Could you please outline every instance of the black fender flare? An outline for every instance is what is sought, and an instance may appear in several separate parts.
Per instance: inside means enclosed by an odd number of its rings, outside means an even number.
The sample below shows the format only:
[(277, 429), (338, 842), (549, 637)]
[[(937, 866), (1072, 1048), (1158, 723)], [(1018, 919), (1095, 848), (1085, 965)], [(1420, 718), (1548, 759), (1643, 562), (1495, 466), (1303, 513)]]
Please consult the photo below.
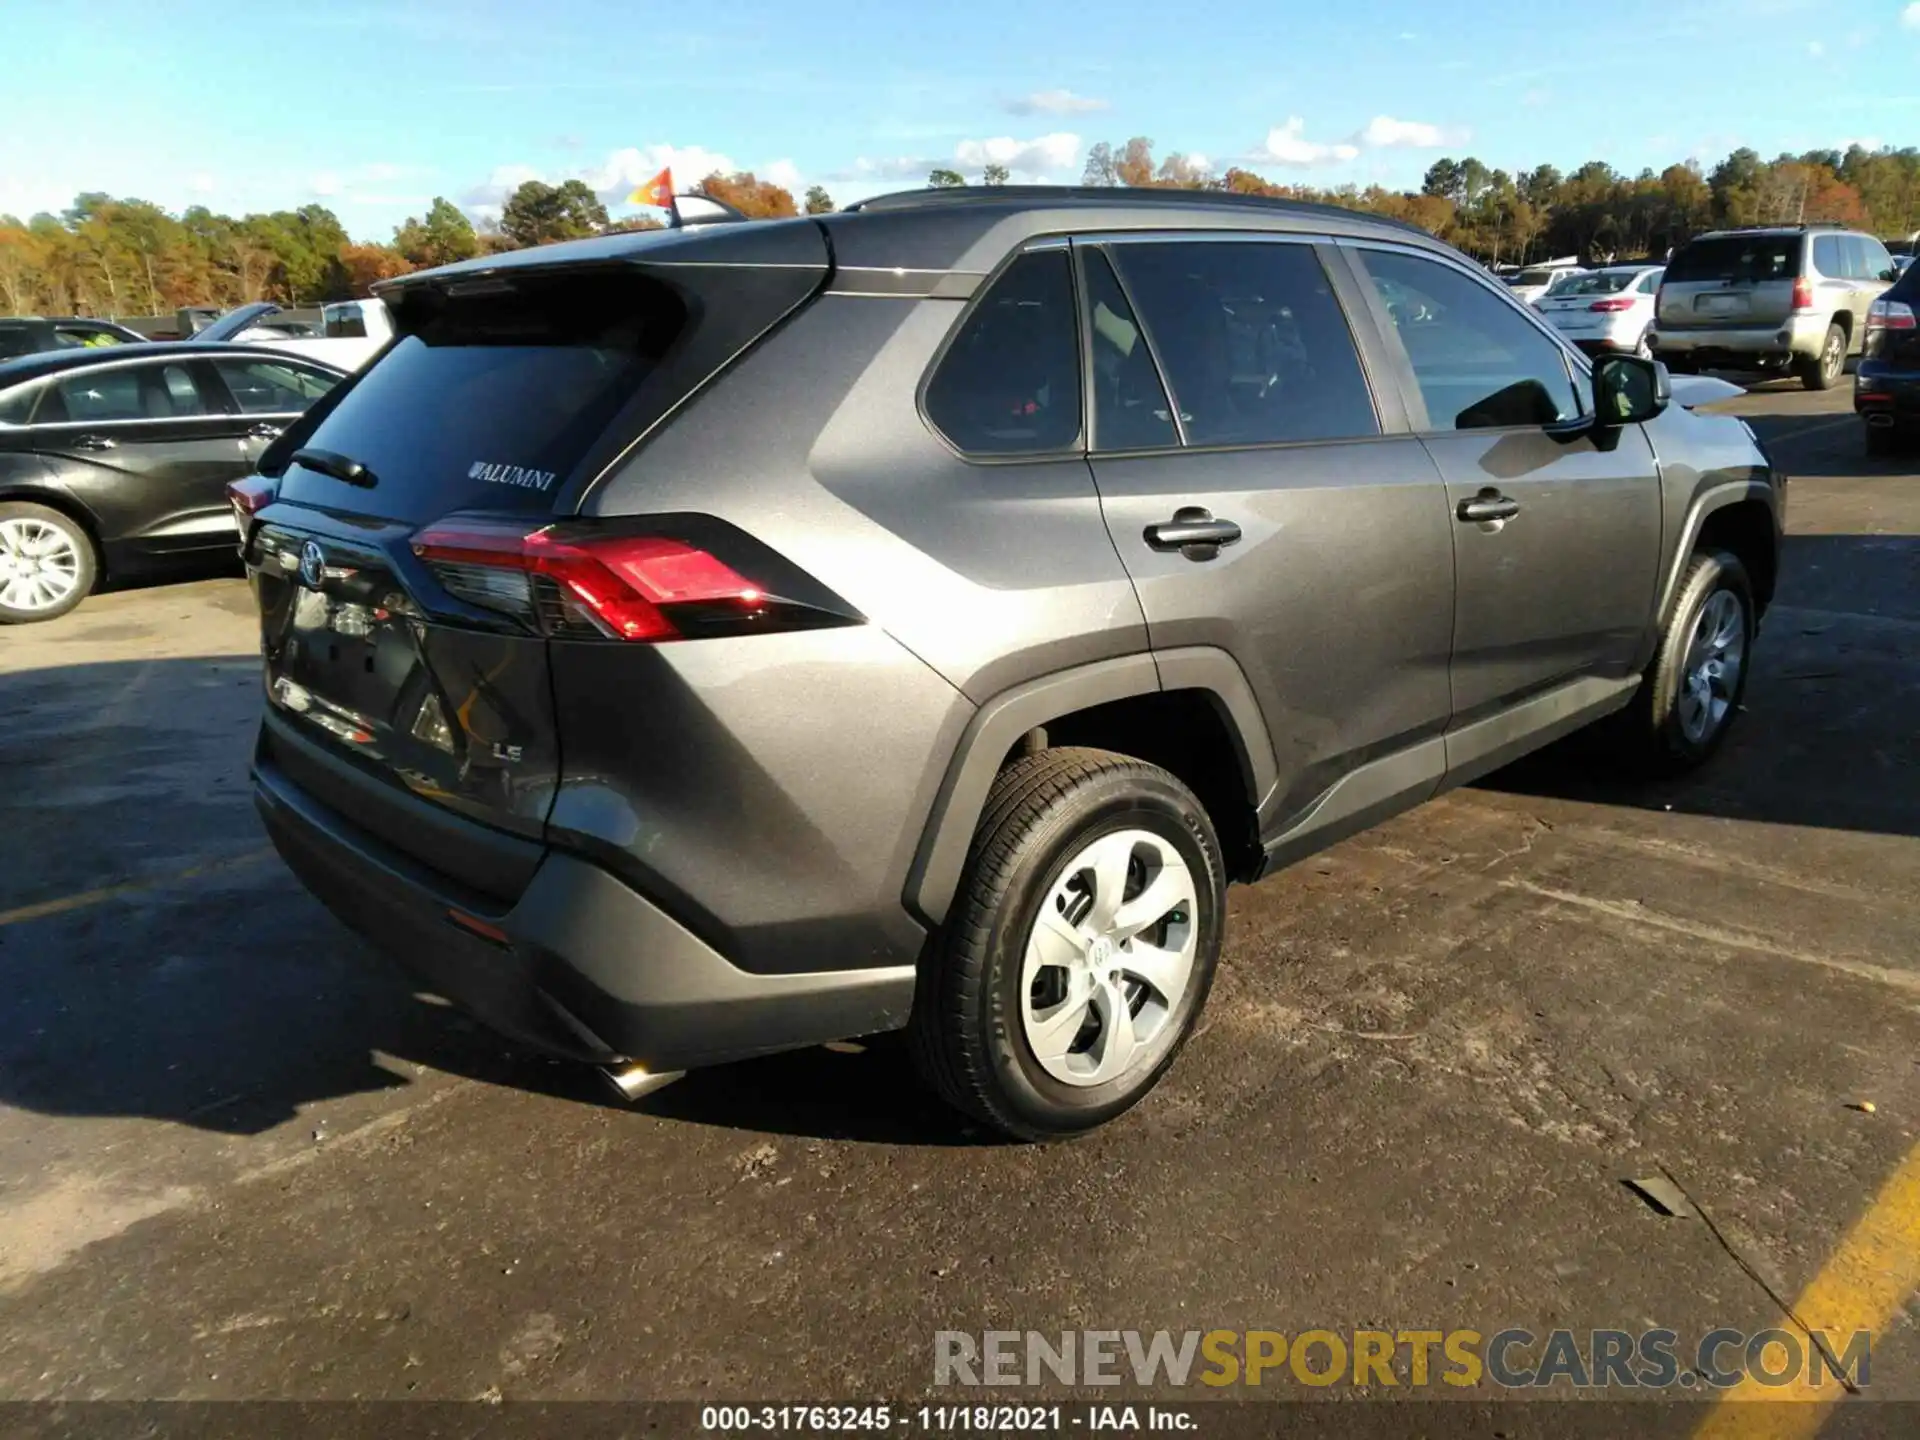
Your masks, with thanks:
[(1670, 619), (1680, 580), (1708, 517), (1718, 511), (1751, 501), (1760, 501), (1774, 515), (1776, 539), (1780, 528), (1775, 491), (1766, 480), (1750, 479), (1716, 483), (1695, 496), (1690, 503), (1677, 545), (1669, 560), (1666, 572), (1662, 577), (1656, 614), (1655, 635), (1662, 633)]
[(1163, 691), (1200, 690), (1218, 707), (1229, 733), (1235, 737), (1249, 804), (1257, 811), (1277, 785), (1277, 771), (1267, 725), (1241, 667), (1226, 651), (1213, 647), (1189, 647), (1110, 658), (1038, 677), (1003, 690), (980, 706), (962, 734), (937, 794), (907, 876), (904, 899), (909, 909), (933, 926), (943, 922), (955, 896), (989, 792), (1003, 760), (1023, 735), (1063, 716), (1098, 705)]

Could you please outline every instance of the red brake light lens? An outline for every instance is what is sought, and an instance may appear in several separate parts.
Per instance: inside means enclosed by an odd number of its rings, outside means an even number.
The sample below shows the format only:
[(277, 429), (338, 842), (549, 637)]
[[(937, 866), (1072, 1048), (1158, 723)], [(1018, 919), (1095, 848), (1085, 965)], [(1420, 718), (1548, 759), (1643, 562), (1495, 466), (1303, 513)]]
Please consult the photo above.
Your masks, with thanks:
[(1622, 297), (1614, 297), (1594, 301), (1589, 307), (1590, 311), (1605, 312), (1618, 312), (1632, 309), (1633, 302), (1630, 298)]
[(229, 483), (225, 492), (243, 529), (248, 520), (273, 501), (277, 492), (275, 482), (261, 475), (250, 475)]
[(528, 533), (516, 527), (475, 522), (433, 526), (414, 537), (412, 548), (450, 593), (465, 602), (513, 614), (552, 635), (591, 634), (627, 641), (656, 642), (688, 638), (686, 621), (697, 620), (699, 633), (741, 633), (775, 627), (762, 623), (784, 607), (714, 554), (679, 539), (655, 535), (557, 536), (545, 529)]
[(1892, 330), (1909, 331), (1916, 328), (1916, 317), (1913, 308), (1905, 303), (1877, 299), (1870, 308), (1867, 323), (1867, 330)]
[(1795, 280), (1792, 298), (1793, 307), (1796, 311), (1811, 310), (1814, 304), (1812, 282), (1808, 277), (1802, 276)]

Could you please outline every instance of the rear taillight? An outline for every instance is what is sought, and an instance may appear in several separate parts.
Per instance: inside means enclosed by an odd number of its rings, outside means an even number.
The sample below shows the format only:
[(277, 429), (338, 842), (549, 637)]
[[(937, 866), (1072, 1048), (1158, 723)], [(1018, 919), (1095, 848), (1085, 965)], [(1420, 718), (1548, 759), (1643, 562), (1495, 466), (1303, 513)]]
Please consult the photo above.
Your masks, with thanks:
[(1792, 306), (1795, 311), (1808, 311), (1814, 308), (1813, 285), (1810, 278), (1803, 276), (1796, 279), (1792, 294)]
[(1912, 307), (1904, 303), (1880, 299), (1871, 304), (1865, 328), (1869, 334), (1878, 331), (1910, 331), (1916, 329), (1916, 316)]
[(276, 482), (256, 473), (231, 482), (227, 485), (227, 495), (235, 517), (236, 527), (244, 544), (248, 536), (253, 518), (275, 499), (277, 491)]
[(1630, 298), (1622, 297), (1614, 297), (1594, 301), (1588, 308), (1592, 311), (1601, 312), (1619, 312), (1628, 310), (1632, 308), (1633, 302)]
[(651, 642), (858, 623), (852, 612), (780, 597), (708, 549), (684, 539), (658, 534), (595, 533), (584, 527), (554, 527), (528, 532), (521, 526), (483, 521), (446, 523), (428, 528), (415, 537), (411, 547), (449, 594), (465, 603), (507, 614), (551, 636)]

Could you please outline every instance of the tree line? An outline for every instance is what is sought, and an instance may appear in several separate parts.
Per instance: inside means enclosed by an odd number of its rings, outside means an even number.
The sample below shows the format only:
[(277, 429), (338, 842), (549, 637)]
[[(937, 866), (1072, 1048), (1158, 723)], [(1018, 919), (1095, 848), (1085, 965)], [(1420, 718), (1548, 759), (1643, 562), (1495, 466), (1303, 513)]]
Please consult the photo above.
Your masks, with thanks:
[[(1567, 174), (1548, 164), (1515, 174), (1474, 159), (1441, 158), (1428, 169), (1418, 192), (1349, 185), (1330, 189), (1276, 183), (1241, 167), (1218, 174), (1178, 152), (1156, 162), (1152, 140), (1138, 136), (1117, 147), (1103, 142), (1090, 148), (1083, 184), (1220, 190), (1339, 205), (1414, 223), (1481, 260), (1498, 265), (1572, 255), (1586, 262), (1662, 257), (1694, 234), (1721, 227), (1829, 221), (1866, 228), (1891, 241), (1920, 231), (1920, 148), (1812, 150), (1764, 161), (1752, 148), (1738, 148), (1709, 170), (1690, 160), (1626, 177), (1604, 161), (1590, 161)], [(942, 170), (933, 172), (929, 184), (953, 183)]]
[[(0, 214), (0, 314), (123, 316), (165, 314), (186, 306), (231, 307), (264, 299), (296, 306), (365, 295), (372, 284), (413, 270), (555, 241), (660, 227), (651, 214), (612, 220), (592, 188), (576, 178), (557, 185), (528, 180), (508, 197), (496, 222), (476, 226), (451, 200), (437, 196), (423, 215), (405, 219), (387, 243), (355, 243), (332, 211), (320, 204), (236, 218), (195, 205), (176, 215), (148, 201), (84, 192), (61, 214), (40, 213), (25, 221)], [(831, 210), (834, 202), (815, 186), (798, 206), (789, 191), (744, 172), (709, 175), (695, 187), (757, 219)]]
[[(1663, 256), (1691, 235), (1716, 227), (1820, 220), (1862, 226), (1892, 241), (1920, 231), (1920, 148), (1820, 150), (1764, 160), (1750, 148), (1737, 149), (1709, 170), (1691, 161), (1629, 177), (1593, 160), (1566, 174), (1547, 164), (1514, 174), (1472, 158), (1436, 160), (1415, 192), (1349, 185), (1330, 189), (1276, 183), (1240, 166), (1219, 173), (1179, 151), (1156, 160), (1153, 140), (1136, 136), (1119, 145), (1100, 142), (1088, 151), (1083, 184), (1215, 190), (1329, 203), (1409, 221), (1491, 264), (1573, 255), (1585, 261)], [(149, 202), (85, 192), (61, 215), (0, 216), (0, 314), (154, 315), (190, 305), (230, 306), (265, 299), (296, 305), (364, 295), (373, 283), (411, 270), (561, 240), (658, 227), (651, 214), (613, 220), (591, 187), (576, 178), (557, 185), (528, 180), (509, 195), (496, 222), (478, 226), (445, 197), (397, 227), (389, 243), (354, 242), (331, 210), (317, 204), (234, 219), (195, 205), (176, 216)], [(835, 202), (818, 184), (798, 200), (780, 185), (743, 173), (707, 175), (694, 189), (758, 219), (830, 212)], [(932, 188), (969, 183), (961, 171), (941, 165), (928, 174)], [(989, 163), (978, 178), (986, 185), (1008, 183), (1006, 167)]]

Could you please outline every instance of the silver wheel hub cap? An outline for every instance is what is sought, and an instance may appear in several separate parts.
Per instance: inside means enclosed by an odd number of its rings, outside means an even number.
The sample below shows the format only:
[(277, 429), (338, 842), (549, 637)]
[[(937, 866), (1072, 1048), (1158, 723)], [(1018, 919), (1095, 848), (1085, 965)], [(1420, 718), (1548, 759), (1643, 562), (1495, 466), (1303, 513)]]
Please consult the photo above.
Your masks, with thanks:
[(0, 519), (0, 604), (24, 612), (52, 609), (67, 599), (78, 585), (81, 559), (70, 536), (55, 525), (33, 518)]
[(1101, 1085), (1157, 1063), (1178, 1037), (1173, 1020), (1190, 981), (1198, 940), (1195, 918), (1197, 890), (1186, 862), (1168, 841), (1146, 830), (1128, 829), (1098, 838), (1070, 858), (1053, 879), (1026, 943), (1021, 980), (1021, 1030), (1037, 1062), (1056, 1080), (1079, 1087)]
[(1747, 639), (1744, 606), (1734, 591), (1718, 590), (1707, 601), (1696, 620), (1686, 653), (1677, 708), (1681, 730), (1691, 742), (1702, 743), (1723, 727), (1739, 688)]

